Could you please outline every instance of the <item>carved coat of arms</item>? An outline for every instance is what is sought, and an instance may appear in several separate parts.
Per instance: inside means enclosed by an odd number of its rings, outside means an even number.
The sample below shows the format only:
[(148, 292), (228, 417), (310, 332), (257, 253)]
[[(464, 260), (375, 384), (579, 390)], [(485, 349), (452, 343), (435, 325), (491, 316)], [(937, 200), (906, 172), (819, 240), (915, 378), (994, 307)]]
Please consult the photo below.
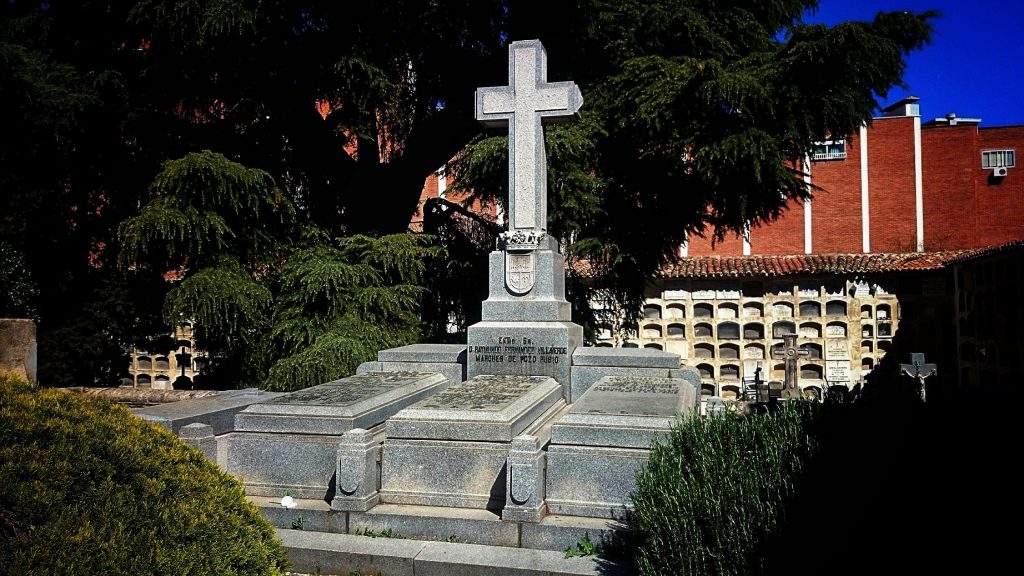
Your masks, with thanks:
[(535, 284), (536, 270), (536, 265), (535, 252), (518, 253), (506, 252), (505, 259), (505, 277), (508, 290), (512, 293), (519, 296), (524, 295), (530, 292)]

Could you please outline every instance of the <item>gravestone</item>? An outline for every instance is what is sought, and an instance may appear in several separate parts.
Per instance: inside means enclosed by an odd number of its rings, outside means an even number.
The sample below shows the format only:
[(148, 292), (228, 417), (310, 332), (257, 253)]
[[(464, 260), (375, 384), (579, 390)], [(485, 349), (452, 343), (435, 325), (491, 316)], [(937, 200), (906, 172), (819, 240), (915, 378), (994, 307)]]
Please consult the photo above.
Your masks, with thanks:
[(783, 336), (784, 342), (781, 348), (772, 350), (773, 359), (785, 359), (785, 378), (780, 396), (785, 399), (795, 399), (800, 398), (800, 393), (798, 381), (798, 367), (797, 362), (798, 358), (810, 356), (809, 350), (798, 348), (796, 344), (796, 336), (791, 334)]
[(697, 403), (697, 395), (693, 386), (683, 379), (650, 377), (606, 376), (589, 389), (553, 426), (547, 456), (546, 489), (547, 506), (551, 513), (578, 516), (617, 518), (629, 507), (628, 495), (635, 487), (635, 473), (646, 463), (652, 442), (669, 431), (678, 415), (693, 416)]
[(329, 484), (336, 470), (338, 448), (342, 435), (354, 429), (370, 430), (372, 444), (379, 445), (383, 438), (383, 422), (401, 409), (443, 389), (449, 382), (441, 373), (407, 372), (376, 372), (353, 376), (279, 396), (261, 403), (250, 405), (235, 416), (234, 432), (223, 436), (224, 458), (221, 464), (229, 472), (243, 478), (248, 494), (260, 496), (282, 496), (286, 494), (307, 498), (330, 498)]
[(547, 82), (547, 54), (538, 40), (511, 42), (509, 49), (509, 85), (481, 88), (476, 91), (476, 118), (486, 125), (509, 128), (509, 229), (499, 236), (498, 249), (489, 254), (489, 297), (483, 302), (481, 320), (467, 329), (467, 378), (485, 374), (550, 375), (565, 388), (563, 396), (569, 398), (571, 360), (573, 351), (582, 343), (582, 327), (571, 322), (570, 306), (565, 297), (565, 264), (556, 239), (547, 234), (546, 160), (543, 127), (545, 123), (574, 116), (583, 103), (580, 93), (574, 82)]
[(544, 436), (540, 431), (565, 404), (560, 383), (547, 376), (481, 375), (461, 383), (454, 383), (443, 392), (399, 412), (387, 421), (381, 473), (381, 502), (388, 503), (499, 510), (506, 502), (505, 467), (514, 438), (523, 434)]

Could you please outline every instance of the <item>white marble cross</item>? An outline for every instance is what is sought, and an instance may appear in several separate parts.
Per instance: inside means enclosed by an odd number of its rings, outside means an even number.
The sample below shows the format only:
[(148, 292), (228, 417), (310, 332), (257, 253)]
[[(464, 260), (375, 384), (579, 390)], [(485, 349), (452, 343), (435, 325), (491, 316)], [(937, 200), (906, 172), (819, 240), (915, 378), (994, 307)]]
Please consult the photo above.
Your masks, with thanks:
[(509, 86), (477, 88), (475, 96), (475, 117), (487, 126), (509, 126), (509, 232), (520, 230), (545, 231), (547, 224), (546, 161), (543, 127), (544, 120), (574, 116), (582, 104), (582, 95), (574, 82), (547, 82), (547, 56), (540, 40), (515, 41), (509, 45)]

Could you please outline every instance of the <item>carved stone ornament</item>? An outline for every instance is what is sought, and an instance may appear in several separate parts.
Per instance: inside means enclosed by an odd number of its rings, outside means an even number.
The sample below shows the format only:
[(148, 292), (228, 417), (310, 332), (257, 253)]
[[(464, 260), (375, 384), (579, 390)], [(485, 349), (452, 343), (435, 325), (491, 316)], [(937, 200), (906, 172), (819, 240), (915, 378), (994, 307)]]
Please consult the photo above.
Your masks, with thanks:
[(514, 295), (522, 296), (530, 292), (535, 284), (536, 274), (536, 253), (532, 251), (526, 252), (507, 252), (505, 254), (505, 276), (507, 289)]
[(541, 243), (546, 236), (546, 232), (540, 229), (528, 230), (519, 229), (503, 232), (498, 237), (498, 249), (514, 252), (532, 251), (538, 249)]

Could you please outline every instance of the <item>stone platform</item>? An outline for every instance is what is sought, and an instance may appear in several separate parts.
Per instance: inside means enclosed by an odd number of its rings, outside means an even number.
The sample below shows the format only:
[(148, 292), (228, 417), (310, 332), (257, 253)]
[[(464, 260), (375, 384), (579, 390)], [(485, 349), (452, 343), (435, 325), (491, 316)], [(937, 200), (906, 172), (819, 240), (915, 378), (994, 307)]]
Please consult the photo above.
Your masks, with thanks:
[(679, 415), (690, 416), (695, 411), (696, 395), (691, 384), (681, 379), (669, 378), (606, 376), (600, 380), (554, 424), (547, 456), (546, 502), (550, 513), (591, 517), (618, 518), (629, 506), (628, 495), (635, 487), (635, 474), (647, 462), (652, 442), (670, 430), (672, 424)]
[(381, 501), (387, 503), (489, 509), (500, 509), (505, 503), (506, 486), (505, 469), (513, 439), (522, 434), (537, 434), (565, 405), (560, 384), (551, 378), (542, 376), (500, 376), (482, 375), (448, 387), (444, 392), (399, 412), (387, 421), (381, 472)]
[(330, 499), (334, 492), (330, 485), (335, 474), (342, 435), (353, 430), (361, 430), (360, 436), (369, 451), (383, 440), (383, 422), (401, 409), (443, 389), (449, 381), (440, 373), (406, 372), (377, 372), (353, 376), (280, 396), (262, 403), (252, 405), (236, 415), (234, 431), (219, 438), (219, 463), (229, 472), (242, 478), (250, 495), (287, 495)]

